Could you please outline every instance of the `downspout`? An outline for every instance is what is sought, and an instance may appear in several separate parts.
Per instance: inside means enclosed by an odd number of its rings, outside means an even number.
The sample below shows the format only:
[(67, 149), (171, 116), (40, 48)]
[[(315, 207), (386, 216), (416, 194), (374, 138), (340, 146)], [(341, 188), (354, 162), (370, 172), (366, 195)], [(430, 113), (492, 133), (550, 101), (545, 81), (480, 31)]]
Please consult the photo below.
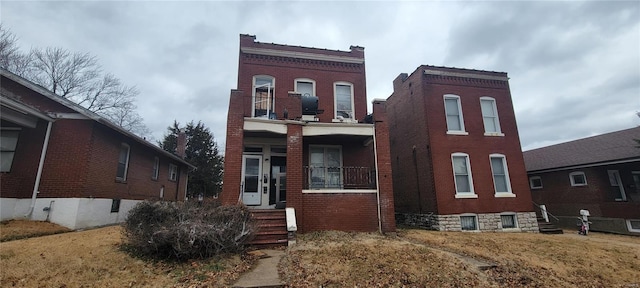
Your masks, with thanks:
[(37, 196), (39, 192), (39, 187), (45, 159), (49, 141), (52, 124), (54, 122), (50, 121), (48, 123), (44, 141), (36, 177), (30, 205), (29, 212), (24, 216), (27, 217), (31, 216), (35, 207)]
[(380, 190), (379, 186), (380, 186), (379, 176), (378, 161), (377, 149), (376, 132), (375, 125), (374, 123), (373, 131), (374, 153), (375, 168), (376, 174), (376, 188), (377, 206), (378, 220), (378, 224), (379, 232), (382, 233), (381, 215), (380, 194)]

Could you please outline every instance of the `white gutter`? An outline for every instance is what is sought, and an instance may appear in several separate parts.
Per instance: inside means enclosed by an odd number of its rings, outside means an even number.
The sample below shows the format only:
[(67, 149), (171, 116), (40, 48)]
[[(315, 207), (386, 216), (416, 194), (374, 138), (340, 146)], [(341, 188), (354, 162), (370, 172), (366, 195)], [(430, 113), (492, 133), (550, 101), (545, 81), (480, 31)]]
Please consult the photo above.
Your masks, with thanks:
[(378, 164), (377, 149), (377, 145), (376, 136), (375, 125), (373, 128), (374, 155), (375, 166), (376, 174), (376, 188), (377, 206), (378, 220), (378, 224), (379, 232), (382, 233), (381, 215), (380, 196), (380, 190), (379, 186), (380, 184), (379, 173)]
[(49, 141), (52, 124), (53, 122), (49, 121), (48, 123), (44, 141), (43, 146), (41, 153), (38, 169), (36, 177), (30, 206), (29, 211), (25, 216), (27, 217), (33, 214), (33, 210), (34, 210), (40, 183), (43, 168)]

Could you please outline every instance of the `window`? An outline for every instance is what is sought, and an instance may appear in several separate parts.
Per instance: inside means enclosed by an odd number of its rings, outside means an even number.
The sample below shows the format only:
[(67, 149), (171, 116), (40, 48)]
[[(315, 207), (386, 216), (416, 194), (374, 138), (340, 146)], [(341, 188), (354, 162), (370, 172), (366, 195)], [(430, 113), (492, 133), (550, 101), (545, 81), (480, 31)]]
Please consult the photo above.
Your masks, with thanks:
[(14, 130), (2, 129), (0, 132), (0, 172), (10, 172), (12, 165), (19, 136), (20, 130)]
[(616, 190), (615, 200), (618, 201), (625, 201), (627, 200), (625, 191), (624, 186), (621, 179), (620, 174), (618, 170), (607, 170), (609, 178), (610, 183), (612, 187), (618, 187), (614, 190)]
[(159, 159), (158, 157), (154, 157), (154, 161), (152, 174), (152, 178), (153, 180), (157, 180), (158, 179), (159, 171)]
[(634, 183), (636, 193), (640, 193), (640, 171), (633, 171), (632, 174), (632, 176)]
[(630, 219), (626, 221), (627, 223), (628, 228), (629, 232), (640, 232), (640, 220), (638, 219)]
[(169, 164), (169, 180), (174, 181), (178, 180), (177, 179), (177, 166), (173, 164)]
[(571, 185), (572, 186), (585, 186), (587, 185), (585, 173), (583, 172), (573, 172), (569, 174)]
[(496, 103), (495, 99), (490, 97), (481, 97), (480, 100), (484, 126), (485, 130), (485, 135), (502, 136), (498, 115)]
[(343, 82), (338, 82), (334, 84), (335, 102), (335, 119), (354, 119), (355, 115), (353, 107), (353, 86), (351, 83)]
[(543, 188), (542, 181), (540, 176), (533, 176), (529, 178), (530, 186), (531, 189), (539, 189)]
[(465, 132), (464, 123), (460, 101), (460, 96), (448, 94), (444, 96), (445, 110), (446, 114), (447, 132), (449, 134), (459, 134), (465, 135), (469, 134)]
[(511, 228), (517, 228), (516, 214), (504, 214), (500, 216), (501, 218), (502, 229)]
[(490, 157), (491, 168), (492, 172), (495, 191), (496, 194), (502, 193), (506, 193), (511, 194), (511, 189), (510, 182), (506, 160), (505, 156), (500, 154), (491, 154)]
[(300, 93), (302, 97), (307, 96), (316, 96), (315, 91), (315, 82), (314, 80), (306, 79), (296, 79), (295, 82), (295, 92)]
[(477, 227), (478, 227), (477, 222), (477, 217), (474, 215), (468, 215), (466, 216), (460, 216), (461, 228), (464, 231), (471, 231), (478, 230)]
[(126, 181), (130, 152), (130, 148), (129, 145), (123, 143), (121, 146), (119, 156), (116, 179), (122, 181)]
[(463, 153), (452, 153), (452, 163), (454, 175), (455, 184), (456, 192), (456, 198), (462, 198), (466, 197), (477, 198), (474, 192), (470, 164), (468, 155)]
[(341, 171), (342, 161), (341, 146), (310, 146), (310, 171), (309, 175), (310, 179), (310, 189), (333, 188), (342, 189), (342, 175)]
[(253, 81), (253, 117), (260, 117), (267, 118), (271, 117), (274, 109), (274, 104), (275, 96), (274, 98), (275, 80), (273, 77), (265, 75), (258, 76), (254, 76)]
[(121, 201), (121, 199), (112, 199), (112, 202), (111, 211), (109, 212), (114, 213), (119, 212), (120, 205)]

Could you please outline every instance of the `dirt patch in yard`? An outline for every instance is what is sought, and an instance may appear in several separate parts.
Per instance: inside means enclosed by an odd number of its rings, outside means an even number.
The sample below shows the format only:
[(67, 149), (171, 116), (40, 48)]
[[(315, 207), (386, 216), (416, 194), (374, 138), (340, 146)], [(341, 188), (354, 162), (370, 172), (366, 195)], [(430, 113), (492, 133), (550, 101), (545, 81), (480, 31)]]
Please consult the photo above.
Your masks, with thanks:
[(71, 231), (70, 229), (53, 223), (42, 221), (14, 220), (0, 222), (0, 242), (4, 242), (14, 240), (32, 237), (62, 233)]

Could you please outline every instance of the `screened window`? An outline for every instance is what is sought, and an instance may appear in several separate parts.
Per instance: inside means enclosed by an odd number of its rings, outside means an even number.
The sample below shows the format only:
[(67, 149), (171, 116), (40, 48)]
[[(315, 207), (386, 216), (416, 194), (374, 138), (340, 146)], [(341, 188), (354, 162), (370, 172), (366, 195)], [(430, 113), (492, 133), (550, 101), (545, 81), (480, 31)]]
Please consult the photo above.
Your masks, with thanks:
[(301, 94), (301, 96), (315, 96), (315, 83), (313, 80), (307, 79), (296, 79), (295, 82), (295, 90), (296, 92)]
[(154, 161), (152, 174), (152, 178), (153, 180), (157, 180), (158, 179), (159, 171), (159, 159), (158, 157), (154, 157)]
[(531, 189), (539, 189), (543, 188), (541, 177), (537, 176), (533, 176), (529, 178), (530, 186)]
[(174, 181), (178, 180), (177, 179), (177, 166), (173, 164), (169, 164), (169, 180)]
[(578, 171), (580, 172), (573, 172), (569, 174), (571, 185), (572, 186), (586, 186), (587, 184), (586, 179), (586, 175), (582, 172)]
[(506, 158), (503, 155), (497, 154), (490, 155), (490, 159), (493, 177), (494, 183), (495, 193), (511, 193), (510, 181), (509, 179), (508, 170), (506, 162)]
[(335, 117), (338, 119), (342, 118), (345, 119), (354, 119), (353, 98), (353, 85), (349, 83), (344, 83), (340, 82), (335, 84)]
[(453, 132), (453, 134), (465, 132), (463, 116), (460, 101), (460, 97), (456, 95), (451, 95), (449, 94), (444, 96), (445, 107), (447, 128), (448, 132)]
[(453, 153), (452, 156), (452, 162), (455, 181), (456, 194), (474, 194), (470, 163), (468, 155), (463, 153)]
[(501, 215), (501, 220), (502, 228), (517, 228), (516, 215), (510, 214), (506, 215)]
[(4, 130), (0, 130), (0, 172), (10, 172), (12, 165), (16, 149), (20, 131), (18, 130), (6, 130), (2, 129)]
[(116, 179), (122, 181), (126, 181), (130, 153), (130, 149), (129, 145), (123, 143), (121, 146), (119, 156), (118, 162)]
[(275, 83), (275, 79), (270, 76), (263, 75), (259, 76), (255, 76), (253, 86), (253, 117), (260, 117), (267, 118), (271, 117), (274, 109), (274, 103), (275, 99), (274, 95)]
[(310, 146), (310, 188), (314, 189), (329, 188), (333, 188), (342, 189), (342, 178), (341, 167), (342, 160), (341, 147), (337, 146)]
[(485, 134), (495, 135), (496, 134), (501, 134), (501, 130), (498, 115), (496, 103), (495, 99), (490, 97), (481, 97), (480, 100), (484, 126), (485, 130)]
[(464, 231), (469, 231), (478, 230), (477, 225), (477, 217), (475, 216), (460, 216), (461, 225), (461, 229)]

